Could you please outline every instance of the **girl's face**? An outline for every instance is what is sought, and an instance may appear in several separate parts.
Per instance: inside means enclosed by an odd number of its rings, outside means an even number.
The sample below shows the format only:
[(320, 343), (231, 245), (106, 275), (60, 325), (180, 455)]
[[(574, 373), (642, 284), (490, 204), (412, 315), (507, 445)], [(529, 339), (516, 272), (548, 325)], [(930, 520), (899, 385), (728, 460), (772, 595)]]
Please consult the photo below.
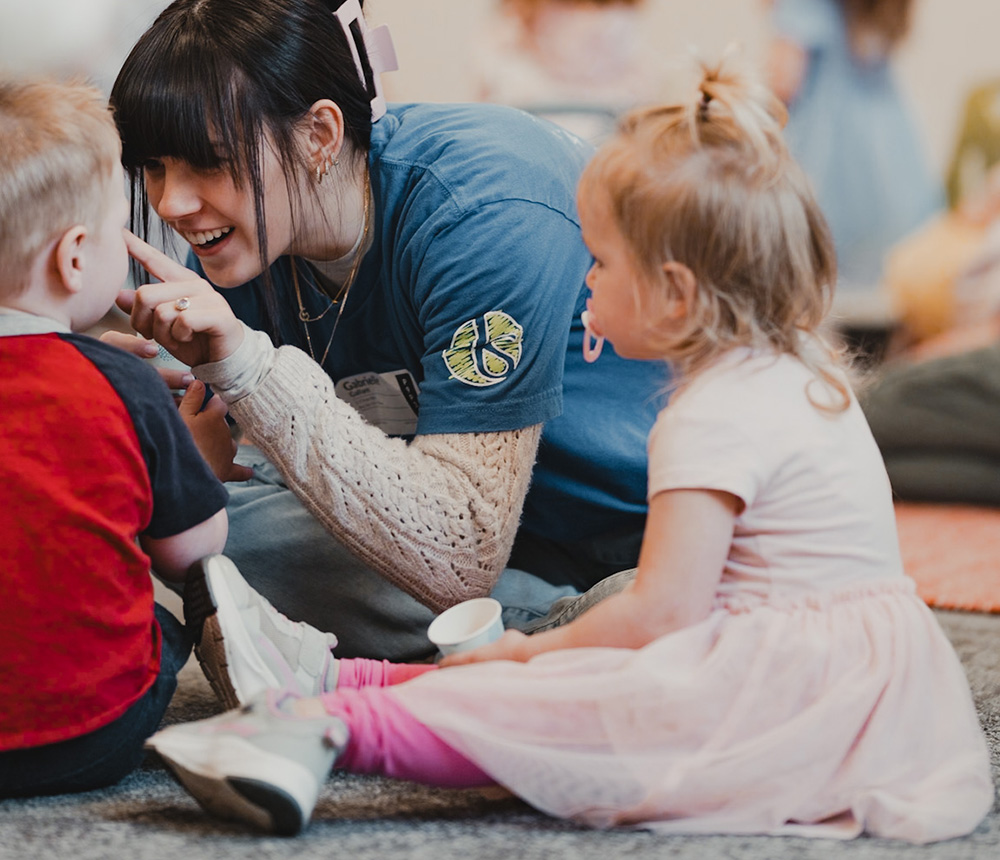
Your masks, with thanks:
[[(149, 201), (158, 215), (188, 242), (198, 257), (208, 278), (219, 287), (236, 287), (261, 274), (262, 270), (252, 192), (248, 183), (239, 188), (227, 169), (204, 170), (192, 167), (188, 162), (170, 156), (148, 161), (144, 167), (145, 182)], [(261, 178), (264, 190), (263, 210), (267, 227), (268, 265), (289, 251), (292, 241), (292, 213), (285, 177), (278, 158), (269, 146), (262, 146)]]
[(591, 325), (595, 334), (605, 337), (612, 343), (617, 354), (625, 358), (648, 359), (663, 357), (645, 346), (646, 323), (641, 312), (640, 301), (641, 290), (645, 289), (646, 282), (635, 263), (632, 252), (612, 216), (606, 195), (599, 189), (594, 188), (578, 194), (578, 208), (584, 241), (595, 260), (585, 280), (593, 296), (588, 303)]

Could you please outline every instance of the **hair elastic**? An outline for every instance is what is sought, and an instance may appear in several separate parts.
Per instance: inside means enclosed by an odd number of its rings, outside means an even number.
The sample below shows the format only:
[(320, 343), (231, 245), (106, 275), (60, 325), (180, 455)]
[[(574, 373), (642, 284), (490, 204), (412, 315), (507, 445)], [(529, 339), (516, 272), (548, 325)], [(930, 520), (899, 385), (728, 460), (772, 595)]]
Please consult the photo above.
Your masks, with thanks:
[(345, 0), (334, 13), (344, 32), (362, 83), (367, 89), (368, 85), (360, 52), (364, 49), (372, 72), (372, 83), (375, 93), (371, 100), (371, 118), (374, 123), (386, 113), (386, 103), (381, 82), (380, 75), (385, 72), (394, 71), (399, 68), (394, 46), (387, 25), (381, 25), (373, 29), (369, 28), (363, 14), (359, 0)]

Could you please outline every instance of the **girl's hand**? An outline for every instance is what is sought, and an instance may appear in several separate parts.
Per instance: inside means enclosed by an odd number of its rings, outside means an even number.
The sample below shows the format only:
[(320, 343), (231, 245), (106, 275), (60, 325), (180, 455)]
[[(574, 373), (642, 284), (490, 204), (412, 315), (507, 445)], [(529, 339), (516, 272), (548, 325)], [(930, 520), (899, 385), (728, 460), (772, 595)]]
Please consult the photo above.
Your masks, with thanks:
[(495, 660), (508, 660), (520, 662), (527, 661), (534, 654), (530, 646), (530, 638), (520, 631), (514, 630), (507, 630), (497, 641), (474, 650), (447, 656), (440, 663), (441, 667), (446, 667)]
[(163, 283), (142, 285), (136, 291), (124, 290), (119, 293), (116, 305), (129, 314), (132, 328), (145, 337), (154, 339), (182, 362), (190, 367), (227, 358), (238, 348), (243, 338), (242, 326), (223, 297), (206, 281), (126, 230), (125, 237), (130, 255)]
[(189, 429), (198, 449), (218, 479), (223, 482), (248, 480), (253, 474), (253, 469), (233, 462), (238, 446), (225, 419), (228, 409), (220, 397), (214, 396), (202, 407), (205, 394), (205, 384), (198, 380), (191, 382), (179, 405), (180, 416)]

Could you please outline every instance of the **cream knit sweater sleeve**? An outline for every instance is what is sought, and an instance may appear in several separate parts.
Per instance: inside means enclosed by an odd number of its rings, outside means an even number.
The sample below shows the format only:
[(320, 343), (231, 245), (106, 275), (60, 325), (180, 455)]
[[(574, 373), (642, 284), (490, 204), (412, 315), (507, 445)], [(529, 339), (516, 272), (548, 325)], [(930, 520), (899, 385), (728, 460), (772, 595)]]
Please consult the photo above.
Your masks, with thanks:
[(388, 436), (336, 396), (331, 378), (310, 358), (294, 346), (274, 347), (265, 334), (246, 328), (242, 345), (226, 360), (194, 367), (194, 374), (210, 385), (225, 401), (248, 438), (262, 449), (309, 511), (357, 557), (431, 609), (439, 611), (462, 600), (488, 594), (507, 561), (514, 540), (541, 433), (541, 424), (513, 431), (416, 436), (411, 443)]

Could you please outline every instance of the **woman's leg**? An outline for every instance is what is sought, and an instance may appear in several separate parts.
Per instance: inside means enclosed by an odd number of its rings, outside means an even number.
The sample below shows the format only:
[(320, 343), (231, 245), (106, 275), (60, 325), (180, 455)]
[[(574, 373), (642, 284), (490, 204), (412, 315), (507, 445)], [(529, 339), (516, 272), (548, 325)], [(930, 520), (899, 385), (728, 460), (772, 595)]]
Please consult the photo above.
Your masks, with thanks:
[(225, 554), (236, 564), (246, 581), (287, 617), (310, 624), (321, 631), (334, 631), (339, 639), (337, 656), (385, 658), (401, 662), (430, 658), (435, 650), (425, 635), (434, 613), (359, 561), (308, 512), (282, 480), (276, 468), (253, 446), (242, 446), (236, 461), (254, 467), (254, 478), (246, 482), (227, 484), (231, 496), (228, 507), (229, 533)]

